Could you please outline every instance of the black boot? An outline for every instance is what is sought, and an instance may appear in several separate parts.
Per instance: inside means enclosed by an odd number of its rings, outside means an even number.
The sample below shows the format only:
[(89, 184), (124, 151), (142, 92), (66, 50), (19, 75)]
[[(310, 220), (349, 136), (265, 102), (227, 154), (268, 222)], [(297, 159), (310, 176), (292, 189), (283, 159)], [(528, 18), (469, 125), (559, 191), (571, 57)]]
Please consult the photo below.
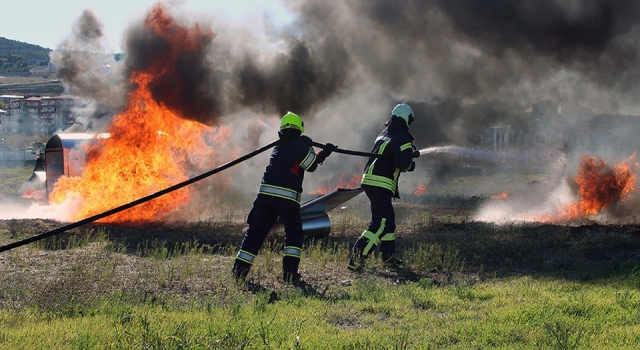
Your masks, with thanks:
[(393, 241), (382, 241), (380, 244), (380, 252), (382, 256), (382, 259), (384, 262), (392, 260), (395, 254), (395, 242)]
[(289, 256), (285, 256), (283, 259), (283, 282), (287, 284), (296, 285), (306, 284), (305, 283), (298, 271), (298, 269), (300, 260), (301, 259)]
[(357, 272), (361, 272), (363, 269), (366, 256), (362, 254), (362, 249), (358, 243), (362, 241), (358, 240), (354, 246), (352, 250), (351, 258), (347, 267), (350, 271)]
[(234, 263), (234, 265), (232, 269), (232, 274), (236, 281), (241, 282), (245, 281), (248, 275), (251, 265), (241, 260), (236, 259)]
[(394, 269), (398, 269), (402, 267), (403, 261), (398, 258), (394, 256), (391, 256), (391, 257), (383, 261), (384, 266)]
[(395, 256), (395, 241), (383, 241), (380, 245), (380, 250), (382, 255), (382, 259), (385, 266), (391, 268), (400, 268), (402, 265), (402, 260), (401, 260)]

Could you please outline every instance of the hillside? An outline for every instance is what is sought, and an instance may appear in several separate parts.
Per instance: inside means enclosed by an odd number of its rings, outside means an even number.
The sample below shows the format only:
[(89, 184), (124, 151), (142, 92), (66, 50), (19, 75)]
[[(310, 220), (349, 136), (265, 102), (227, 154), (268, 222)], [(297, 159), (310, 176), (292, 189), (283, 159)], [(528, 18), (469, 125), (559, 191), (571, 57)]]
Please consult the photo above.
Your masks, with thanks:
[(0, 74), (15, 73), (25, 73), (29, 72), (29, 69), (34, 67), (48, 64), (49, 60), (49, 53), (51, 50), (40, 46), (0, 37)]

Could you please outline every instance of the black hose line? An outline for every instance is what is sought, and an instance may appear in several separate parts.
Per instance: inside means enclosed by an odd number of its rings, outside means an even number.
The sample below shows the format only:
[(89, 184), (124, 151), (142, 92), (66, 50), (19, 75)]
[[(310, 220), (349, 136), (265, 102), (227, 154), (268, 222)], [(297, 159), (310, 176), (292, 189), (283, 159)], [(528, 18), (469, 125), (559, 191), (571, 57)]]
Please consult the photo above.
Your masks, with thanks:
[[(345, 154), (350, 155), (360, 156), (367, 157), (373, 157), (380, 158), (385, 157), (381, 154), (371, 153), (358, 151), (346, 150), (338, 148), (334, 148), (333, 152)], [(321, 148), (326, 148), (326, 144), (324, 144), (313, 141), (313, 146), (315, 146)]]
[(70, 230), (125, 210), (146, 202), (201, 180), (240, 163), (261, 153), (277, 145), (281, 140), (276, 140), (254, 151), (200, 175), (152, 194), (104, 212), (47, 232), (19, 241), (0, 247), (0, 252), (6, 251)]
[[(0, 252), (4, 252), (42, 239), (62, 233), (117, 213), (149, 201), (194, 183), (234, 166), (251, 158), (277, 145), (281, 140), (276, 140), (254, 151), (202, 174), (177, 184), (131, 202), (106, 211), (59, 228), (15, 242), (0, 247)], [(333, 152), (341, 153), (351, 155), (369, 157), (381, 157), (382, 155), (378, 154), (340, 149), (336, 148)], [(313, 142), (313, 145), (323, 149), (327, 146), (321, 143)]]

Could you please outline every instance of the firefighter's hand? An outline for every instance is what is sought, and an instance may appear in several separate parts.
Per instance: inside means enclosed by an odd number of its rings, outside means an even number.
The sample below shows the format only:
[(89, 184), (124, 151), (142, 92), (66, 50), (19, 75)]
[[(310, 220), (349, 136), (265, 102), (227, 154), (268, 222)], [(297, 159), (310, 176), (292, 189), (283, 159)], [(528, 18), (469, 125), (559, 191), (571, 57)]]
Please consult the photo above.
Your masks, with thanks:
[(417, 158), (421, 155), (419, 150), (414, 150), (413, 154), (413, 158)]
[(331, 143), (327, 143), (324, 148), (322, 152), (325, 153), (326, 153), (326, 157), (327, 157), (334, 151), (338, 148), (337, 146)]
[(415, 170), (415, 161), (412, 161), (409, 167), (406, 171), (409, 172), (411, 172)]
[(317, 157), (317, 163), (322, 164), (327, 157), (338, 147), (330, 143), (327, 143), (324, 148), (320, 151), (318, 152)]

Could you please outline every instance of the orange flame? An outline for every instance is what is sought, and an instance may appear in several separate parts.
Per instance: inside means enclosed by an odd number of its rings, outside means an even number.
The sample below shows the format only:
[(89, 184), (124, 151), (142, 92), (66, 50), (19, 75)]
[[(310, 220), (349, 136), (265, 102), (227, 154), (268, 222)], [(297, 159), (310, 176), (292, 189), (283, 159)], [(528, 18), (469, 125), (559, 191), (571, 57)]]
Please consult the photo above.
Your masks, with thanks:
[[(198, 30), (167, 30), (168, 23), (171, 19), (164, 16), (162, 6), (157, 6), (144, 23), (174, 45), (174, 51), (167, 55), (158, 57), (152, 66), (145, 71), (132, 72), (130, 80), (137, 88), (129, 95), (126, 110), (115, 117), (108, 130), (111, 136), (98, 145), (91, 146), (85, 168), (81, 177), (61, 177), (49, 197), (52, 204), (59, 204), (70, 198), (79, 200), (79, 211), (73, 216), (76, 221), (130, 202), (188, 179), (188, 166), (196, 156), (202, 159), (212, 151), (204, 142), (205, 134), (216, 130), (191, 120), (182, 119), (180, 114), (155, 101), (148, 86), (173, 66), (180, 53), (198, 48)], [(145, 221), (158, 219), (189, 201), (192, 190), (187, 187), (100, 220), (104, 222)]]
[(603, 160), (597, 160), (593, 157), (587, 156), (582, 156), (580, 169), (578, 175), (572, 179), (579, 187), (578, 192), (581, 199), (574, 203), (564, 205), (555, 216), (548, 217), (544, 217), (542, 221), (570, 221), (598, 214), (615, 204), (626, 201), (635, 189), (638, 165), (635, 161), (635, 153), (628, 161), (610, 166)]
[(336, 189), (341, 188), (356, 188), (360, 186), (362, 175), (360, 174), (355, 174), (350, 176), (344, 173), (342, 173), (329, 184), (324, 184), (320, 186), (316, 189), (308, 193), (310, 194), (317, 195), (323, 195), (328, 193)]
[(420, 185), (418, 186), (417, 186), (414, 192), (414, 195), (419, 196), (423, 195), (427, 190), (427, 187), (424, 185)]
[(497, 200), (500, 199), (507, 199), (509, 196), (509, 192), (508, 190), (502, 193), (491, 196), (491, 199)]

